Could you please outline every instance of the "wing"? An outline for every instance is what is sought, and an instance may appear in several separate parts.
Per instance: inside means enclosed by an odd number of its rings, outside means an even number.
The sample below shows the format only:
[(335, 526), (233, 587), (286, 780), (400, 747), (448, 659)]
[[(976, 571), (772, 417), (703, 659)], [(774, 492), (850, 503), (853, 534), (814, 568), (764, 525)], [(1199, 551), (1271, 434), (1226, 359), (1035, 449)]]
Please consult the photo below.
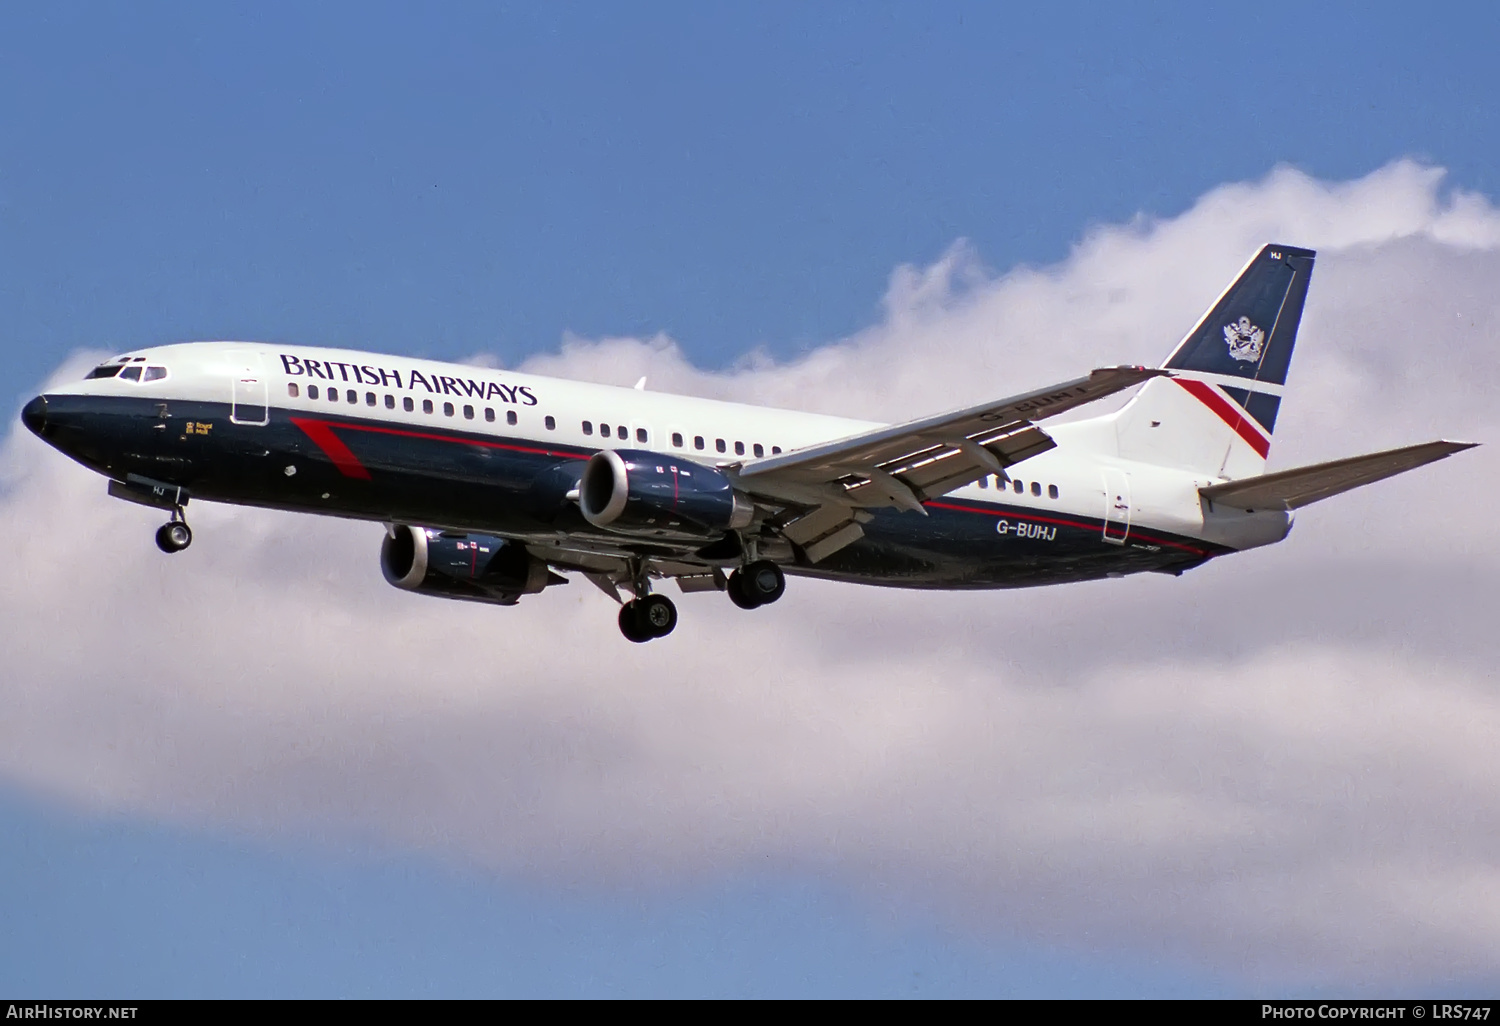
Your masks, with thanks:
[(1056, 446), (1052, 438), (1032, 422), (1117, 393), (1166, 372), (1142, 367), (1097, 368), (1086, 377), (1031, 392), (746, 463), (737, 469), (738, 484), (753, 496), (789, 507), (776, 526), (815, 563), (862, 537), (861, 522), (871, 518), (866, 509), (892, 506), (924, 514), (923, 502), (991, 474), (1004, 476), (1007, 468)]
[(1476, 443), (1435, 441), (1412, 446), (1323, 463), (1267, 475), (1200, 488), (1200, 494), (1212, 502), (1243, 509), (1270, 509), (1293, 510), (1354, 488), (1393, 476), (1473, 447)]
[(1126, 389), (1165, 372), (1139, 367), (1096, 369), (1087, 377), (1005, 399), (748, 462), (738, 469), (739, 482), (752, 493), (814, 506), (830, 502), (852, 507), (895, 507), (921, 511), (921, 502), (992, 474), (1004, 474), (1005, 468), (1056, 446), (1051, 437), (1032, 423)]

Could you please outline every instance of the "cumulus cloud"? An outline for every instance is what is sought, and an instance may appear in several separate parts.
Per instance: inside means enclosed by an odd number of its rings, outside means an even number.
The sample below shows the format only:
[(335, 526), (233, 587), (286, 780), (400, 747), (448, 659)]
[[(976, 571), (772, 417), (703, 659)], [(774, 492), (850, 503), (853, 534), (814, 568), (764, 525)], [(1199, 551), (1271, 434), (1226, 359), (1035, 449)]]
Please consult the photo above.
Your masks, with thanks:
[[(375, 561), (380, 528), (258, 511), (194, 506), (195, 547), (168, 559), (151, 546), (152, 513), (105, 498), (101, 482), (17, 430), (5, 444), (0, 520), (1, 772), (12, 781), (92, 807), (288, 836), (367, 837), (562, 885), (656, 885), (768, 865), (822, 873), (870, 896), (902, 895), (968, 928), (1066, 945), (1158, 951), (1264, 981), (1374, 984), (1491, 972), (1500, 964), (1500, 632), (1494, 631), (1498, 465), (1490, 447), (1303, 511), (1287, 544), (1218, 561), (1178, 579), (1148, 576), (1035, 591), (964, 595), (893, 592), (797, 580), (779, 605), (746, 614), (716, 595), (684, 597), (678, 633), (640, 648), (620, 641), (608, 601), (581, 581), (500, 610), (410, 596), (383, 585)], [(962, 242), (931, 266), (895, 270), (878, 324), (784, 364), (754, 353), (725, 373), (693, 368), (669, 339), (570, 339), (526, 370), (711, 395), (874, 418), (901, 419), (1072, 376), (1093, 365), (1157, 362), (1261, 242), (1318, 247), (1321, 253), (1271, 464), (1281, 467), (1441, 436), (1494, 440), (1500, 416), (1487, 396), (1500, 320), (1500, 211), (1485, 197), (1445, 189), (1441, 170), (1402, 161), (1353, 182), (1320, 182), (1290, 169), (1213, 190), (1180, 217), (1095, 227), (1059, 265), (994, 273)]]

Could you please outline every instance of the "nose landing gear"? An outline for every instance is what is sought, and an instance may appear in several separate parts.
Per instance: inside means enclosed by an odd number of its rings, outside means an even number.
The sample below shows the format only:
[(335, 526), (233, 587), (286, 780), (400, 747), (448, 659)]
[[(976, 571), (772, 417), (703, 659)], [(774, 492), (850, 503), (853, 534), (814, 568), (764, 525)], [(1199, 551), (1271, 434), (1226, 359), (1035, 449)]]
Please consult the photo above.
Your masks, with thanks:
[(742, 609), (752, 609), (777, 601), (785, 592), (785, 578), (780, 566), (768, 560), (759, 560), (751, 563), (729, 575), (727, 591), (732, 602)]
[(172, 519), (157, 530), (155, 540), (159, 549), (165, 553), (172, 554), (186, 549), (192, 542), (192, 532), (179, 508), (173, 515)]

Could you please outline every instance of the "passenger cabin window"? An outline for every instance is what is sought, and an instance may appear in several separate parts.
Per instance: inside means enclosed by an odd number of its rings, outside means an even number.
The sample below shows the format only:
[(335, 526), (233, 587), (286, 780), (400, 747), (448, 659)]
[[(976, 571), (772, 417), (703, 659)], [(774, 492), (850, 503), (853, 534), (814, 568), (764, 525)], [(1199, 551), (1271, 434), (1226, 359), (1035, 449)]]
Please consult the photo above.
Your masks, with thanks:
[(582, 422), (582, 428), (584, 435), (593, 435), (593, 426), (591, 421), (586, 420)]
[(684, 446), (684, 436), (679, 432), (674, 432), (672, 435), (672, 445), (679, 448)]
[(518, 420), (517, 413), (512, 410), (507, 412), (506, 416), (507, 424), (513, 426), (517, 424)]
[(721, 453), (725, 453), (727, 448), (725, 440), (721, 438), (715, 439), (715, 447), (717, 452)]
[(372, 392), (367, 392), (365, 398), (367, 406), (373, 407), (377, 405), (377, 399), (376, 394)]
[(547, 415), (544, 420), (544, 425), (547, 430), (555, 430), (556, 423), (554, 417), (550, 415)]
[(1055, 499), (1059, 498), (1059, 491), (1057, 485), (1048, 485), (1048, 498)]
[(736, 455), (745, 455), (745, 447), (743, 441), (734, 441), (734, 450)]
[(1023, 492), (1024, 488), (1023, 482), (1020, 480), (1013, 480), (1013, 489), (1015, 493), (1019, 494)]
[(396, 404), (395, 401), (395, 397), (391, 394), (386, 394), (384, 398), (385, 402), (384, 402), (386, 409), (394, 409)]
[(291, 398), (299, 398), (299, 386), (295, 383), (288, 383), (288, 393)]
[(319, 386), (315, 385), (309, 385), (307, 390), (309, 399), (315, 400), (319, 398)]
[(493, 408), (485, 408), (485, 420), (488, 422), (495, 422), (495, 414)]
[(1033, 481), (1030, 486), (1030, 491), (1033, 496), (1040, 497), (1041, 493), (1041, 486), (1039, 482)]
[(346, 391), (346, 401), (350, 404), (358, 404), (358, 393), (354, 390), (351, 389)]
[(443, 405), (443, 412), (445, 416), (452, 417), (455, 412), (455, 408), (453, 404), (449, 402), (445, 402)]
[(989, 487), (989, 480), (988, 476), (981, 478), (978, 482), (978, 487), (986, 489)]
[(424, 399), (422, 403), (422, 412), (425, 414), (432, 414), (434, 408), (432, 400), (428, 399)]
[(705, 440), (703, 436), (694, 436), (694, 448), (697, 450), (703, 450), (705, 447)]
[(414, 412), (414, 400), (410, 397), (403, 397), (403, 410), (406, 412)]
[(327, 391), (327, 397), (330, 402), (338, 402), (339, 398), (338, 390), (335, 388), (329, 388)]
[(611, 437), (611, 430), (609, 425), (601, 423), (599, 430), (602, 437)]
[(141, 376), (142, 370), (140, 366), (131, 365), (124, 368), (119, 376), (126, 380), (139, 381)]
[(761, 443), (754, 443), (752, 451), (754, 456), (758, 458), (764, 456), (764, 449)]
[(642, 428), (637, 428), (636, 433), (636, 438), (638, 443), (648, 443), (648, 433), (646, 429)]
[(773, 455), (782, 453), (781, 447), (773, 445), (771, 450)]
[(474, 406), (466, 404), (463, 408), (463, 414), (465, 419), (470, 420), (474, 419)]

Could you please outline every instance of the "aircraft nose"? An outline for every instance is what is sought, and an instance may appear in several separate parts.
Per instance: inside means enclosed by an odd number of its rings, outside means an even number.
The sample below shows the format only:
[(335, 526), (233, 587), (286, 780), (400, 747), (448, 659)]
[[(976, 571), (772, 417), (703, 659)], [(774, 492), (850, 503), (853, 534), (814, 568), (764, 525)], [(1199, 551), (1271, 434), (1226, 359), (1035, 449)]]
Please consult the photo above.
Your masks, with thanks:
[(26, 427), (38, 436), (42, 436), (47, 424), (47, 402), (44, 396), (37, 396), (25, 405), (21, 414), (21, 418)]

